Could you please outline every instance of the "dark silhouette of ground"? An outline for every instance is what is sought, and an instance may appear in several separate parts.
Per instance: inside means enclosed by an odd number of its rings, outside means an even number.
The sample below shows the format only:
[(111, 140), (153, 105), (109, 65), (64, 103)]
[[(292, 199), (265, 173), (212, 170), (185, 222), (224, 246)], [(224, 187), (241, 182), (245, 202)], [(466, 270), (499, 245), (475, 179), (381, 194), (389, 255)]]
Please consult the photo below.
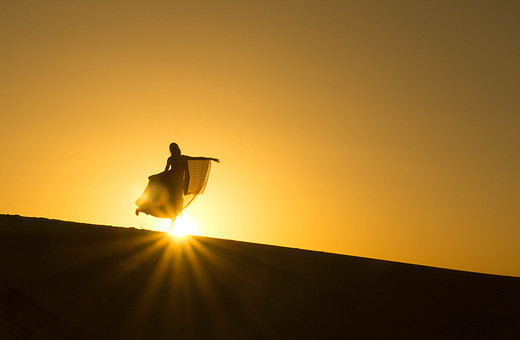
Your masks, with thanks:
[[(190, 237), (181, 241), (162, 233), (134, 229), (91, 225), (53, 220), (0, 215), (0, 281), (15, 290), (20, 309), (29, 304), (37, 306), (32, 318), (43, 318), (44, 313), (55, 324), (50, 328), (88, 338), (103, 339), (119, 338), (180, 339), (427, 339), (468, 338), (507, 339), (520, 338), (520, 278), (480, 274), (341, 255), (202, 237)], [(15, 334), (17, 325), (0, 314), (5, 335)], [(27, 328), (35, 327), (33, 323), (27, 321)], [(6, 308), (3, 298), (1, 308)]]
[(0, 339), (81, 339), (80, 334), (65, 322), (7, 285), (0, 282)]

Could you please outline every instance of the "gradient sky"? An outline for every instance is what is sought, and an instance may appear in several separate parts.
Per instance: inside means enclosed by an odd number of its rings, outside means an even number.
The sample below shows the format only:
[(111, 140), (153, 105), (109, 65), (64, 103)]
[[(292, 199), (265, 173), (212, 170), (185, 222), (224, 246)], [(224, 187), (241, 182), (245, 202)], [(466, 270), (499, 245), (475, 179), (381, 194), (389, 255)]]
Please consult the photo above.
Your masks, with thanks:
[(197, 199), (185, 212), (199, 222), (199, 233), (203, 235), (482, 272), (520, 276), (520, 63), (520, 1), (503, 1), (76, 1), (4, 0), (0, 2), (1, 213), (17, 214), (112, 225), (137, 226), (145, 222), (134, 215), (134, 203), (145, 187), (149, 175), (164, 170), (170, 141), (177, 142), (185, 155), (219, 157), (222, 162), (213, 166), (206, 193)]

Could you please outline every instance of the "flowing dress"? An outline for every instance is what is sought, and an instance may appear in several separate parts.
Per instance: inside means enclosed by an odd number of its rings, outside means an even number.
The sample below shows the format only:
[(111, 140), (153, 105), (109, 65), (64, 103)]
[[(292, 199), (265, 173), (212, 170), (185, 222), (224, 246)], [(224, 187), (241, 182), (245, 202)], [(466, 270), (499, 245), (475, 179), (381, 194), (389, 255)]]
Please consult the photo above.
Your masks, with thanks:
[(136, 202), (137, 208), (136, 213), (140, 212), (157, 217), (175, 219), (198, 195), (203, 193), (208, 180), (211, 165), (211, 161), (206, 159), (191, 159), (187, 156), (181, 156), (171, 161), (172, 169), (148, 177), (149, 181), (148, 184), (140, 198)]

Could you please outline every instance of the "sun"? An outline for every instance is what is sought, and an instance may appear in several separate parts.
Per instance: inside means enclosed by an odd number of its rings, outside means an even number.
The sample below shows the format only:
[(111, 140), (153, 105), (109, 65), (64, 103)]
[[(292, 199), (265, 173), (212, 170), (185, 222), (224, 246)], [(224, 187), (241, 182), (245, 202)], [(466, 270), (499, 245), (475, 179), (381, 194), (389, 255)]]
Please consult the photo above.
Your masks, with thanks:
[(198, 224), (196, 220), (192, 217), (186, 214), (182, 216), (178, 216), (170, 231), (170, 226), (168, 222), (167, 231), (171, 234), (175, 236), (180, 238), (184, 237), (188, 235), (196, 235), (198, 232)]

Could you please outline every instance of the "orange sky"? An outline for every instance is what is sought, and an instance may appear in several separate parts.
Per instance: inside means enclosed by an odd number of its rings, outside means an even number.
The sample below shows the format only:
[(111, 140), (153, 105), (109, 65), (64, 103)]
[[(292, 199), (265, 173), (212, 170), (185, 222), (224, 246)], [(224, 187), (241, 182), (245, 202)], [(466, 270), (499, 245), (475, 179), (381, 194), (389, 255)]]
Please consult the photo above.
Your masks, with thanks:
[(134, 215), (134, 203), (146, 185), (148, 175), (164, 170), (169, 142), (176, 141), (186, 155), (218, 157), (223, 161), (213, 166), (206, 193), (185, 211), (199, 222), (201, 235), (264, 243), (483, 272), (520, 276), (520, 155), (520, 65), (519, 2), (458, 1), (428, 2), (404, 1), (292, 1), (256, 2), (232, 1), (205, 2), (201, 1), (33, 1), (3, 1), (0, 5), (1, 182), (0, 212), (103, 224), (136, 226), (143, 221)]

